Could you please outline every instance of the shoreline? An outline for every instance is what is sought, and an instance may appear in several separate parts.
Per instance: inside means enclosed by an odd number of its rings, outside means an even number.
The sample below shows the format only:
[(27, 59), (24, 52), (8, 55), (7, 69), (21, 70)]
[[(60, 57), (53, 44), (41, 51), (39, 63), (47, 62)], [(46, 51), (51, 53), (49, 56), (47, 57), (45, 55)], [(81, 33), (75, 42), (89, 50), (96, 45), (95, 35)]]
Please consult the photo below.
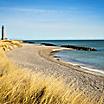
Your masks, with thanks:
[[(66, 64), (67, 67), (67, 63), (69, 65), (73, 65), (71, 66), (76, 67), (78, 68), (77, 71), (80, 67), (80, 71), (82, 71), (86, 73), (91, 73), (89, 74), (97, 75), (103, 77), (104, 77), (104, 71), (100, 70), (96, 68), (91, 68), (86, 66), (88, 65), (84, 66), (80, 65), (80, 63), (68, 62), (60, 58), (60, 57), (57, 58), (53, 55), (56, 53), (60, 51), (66, 50), (70, 50), (68, 51), (73, 50), (75, 49), (62, 47), (54, 46), (47, 46), (39, 44), (27, 43), (25, 43), (23, 42), (24, 47), (25, 45), (29, 46), (33, 45), (34, 46), (35, 45), (40, 46), (51, 47), (52, 50), (49, 52), (49, 56), (52, 56), (53, 60), (52, 58), (51, 60), (54, 61), (53, 59), (54, 59), (56, 60), (55, 63), (58, 59), (58, 63), (60, 59), (60, 64), (63, 63), (61, 64)], [(77, 68), (75, 68), (75, 69), (76, 69)]]
[[(23, 43), (23, 45), (28, 45), (26, 46), (30, 45), (28, 46), (35, 45), (43, 46), (47, 47), (51, 47), (52, 50), (49, 52), (49, 56), (52, 56), (53, 60), (52, 58), (51, 60), (54, 61), (53, 59), (54, 59), (56, 60), (55, 63), (58, 59), (58, 63), (60, 59), (60, 64), (63, 63), (61, 64), (72, 65), (74, 67), (81, 68), (80, 69), (80, 71), (82, 71), (86, 73), (91, 73), (89, 74), (97, 75), (103, 77), (104, 77), (104, 71), (100, 70), (96, 68), (91, 68), (86, 66), (88, 65), (84, 66), (80, 65), (79, 63), (69, 62), (66, 61), (60, 58), (60, 57), (57, 58), (53, 55), (56, 53), (60, 51), (66, 50), (70, 50), (68, 51), (73, 50), (75, 49), (62, 47), (54, 46), (47, 46), (39, 44), (27, 43)], [(77, 69), (77, 70), (78, 70), (79, 69)], [(76, 68), (75, 68), (75, 69), (76, 69)]]
[(99, 75), (104, 77), (104, 71), (102, 70), (96, 69), (98, 68), (91, 68), (86, 66), (88, 65), (84, 66), (80, 65), (79, 63), (69, 62), (66, 61), (59, 57), (57, 59), (57, 55), (55, 58), (54, 54), (60, 51), (66, 50), (70, 50), (69, 51), (74, 49), (66, 48), (57, 47), (59, 48), (55, 47), (58, 49), (54, 49), (49, 53), (53, 53), (50, 55), (54, 55), (52, 57), (57, 60), (60, 60), (62, 63), (71, 65), (75, 67), (77, 66), (78, 68), (82, 68), (80, 70), (85, 72), (88, 73)]

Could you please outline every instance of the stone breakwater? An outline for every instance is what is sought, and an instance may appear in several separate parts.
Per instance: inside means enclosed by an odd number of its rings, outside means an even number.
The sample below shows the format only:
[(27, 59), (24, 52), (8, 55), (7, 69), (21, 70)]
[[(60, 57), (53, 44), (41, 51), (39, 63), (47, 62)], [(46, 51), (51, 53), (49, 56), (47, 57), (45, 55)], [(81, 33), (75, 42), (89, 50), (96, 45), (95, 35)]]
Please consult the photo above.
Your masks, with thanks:
[[(88, 47), (77, 46), (73, 45), (58, 45), (60, 46), (58, 47), (71, 48), (77, 50), (92, 51), (98, 51), (94, 48)], [(50, 43), (41, 43), (41, 45), (49, 46), (59, 46), (51, 43)]]
[(98, 51), (94, 48), (88, 47), (77, 46), (71, 45), (61, 45), (61, 47), (71, 48), (74, 49), (78, 50), (91, 51)]

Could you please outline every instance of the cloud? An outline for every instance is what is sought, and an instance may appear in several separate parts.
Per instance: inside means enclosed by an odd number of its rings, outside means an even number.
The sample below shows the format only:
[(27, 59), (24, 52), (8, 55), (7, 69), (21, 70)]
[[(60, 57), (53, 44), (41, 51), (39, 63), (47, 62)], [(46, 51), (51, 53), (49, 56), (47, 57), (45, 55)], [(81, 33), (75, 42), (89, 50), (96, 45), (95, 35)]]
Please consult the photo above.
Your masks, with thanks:
[(45, 13), (52, 12), (55, 13), (60, 11), (55, 10), (51, 10), (41, 9), (33, 8), (35, 9), (29, 8), (18, 8), (12, 7), (14, 8), (10, 7), (0, 7), (0, 10), (6, 10), (10, 11), (23, 12), (29, 12), (38, 13), (36, 12)]
[[(0, 7), (0, 10), (5, 10), (3, 11), (9, 10), (7, 11), (21, 12), (26, 12), (39, 13), (43, 13), (50, 14), (48, 13), (57, 14), (66, 14), (78, 11), (78, 9), (76, 8), (71, 8), (71, 7), (67, 9), (62, 10), (64, 9), (48, 9), (34, 8), (21, 8), (17, 7), (19, 8), (13, 7)], [(79, 11), (80, 11), (80, 10), (79, 9)]]

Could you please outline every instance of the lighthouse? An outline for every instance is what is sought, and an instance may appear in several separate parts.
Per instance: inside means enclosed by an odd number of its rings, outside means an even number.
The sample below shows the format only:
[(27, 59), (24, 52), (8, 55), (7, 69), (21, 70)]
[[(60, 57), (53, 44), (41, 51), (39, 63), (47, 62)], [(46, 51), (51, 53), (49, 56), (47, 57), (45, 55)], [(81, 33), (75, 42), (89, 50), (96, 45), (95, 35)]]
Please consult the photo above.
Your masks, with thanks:
[(4, 25), (2, 25), (2, 35), (1, 40), (4, 40)]

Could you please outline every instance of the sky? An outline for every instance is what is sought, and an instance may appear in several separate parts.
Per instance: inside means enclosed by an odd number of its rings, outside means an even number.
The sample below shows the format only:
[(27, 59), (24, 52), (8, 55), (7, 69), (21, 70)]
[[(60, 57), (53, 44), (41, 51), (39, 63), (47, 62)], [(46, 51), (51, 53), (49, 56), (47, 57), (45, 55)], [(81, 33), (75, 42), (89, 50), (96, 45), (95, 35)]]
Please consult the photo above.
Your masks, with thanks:
[(104, 0), (0, 0), (0, 26), (4, 25), (5, 27), (5, 36), (6, 36), (11, 39), (20, 39), (43, 40), (60, 40), (82, 39), (104, 39)]

